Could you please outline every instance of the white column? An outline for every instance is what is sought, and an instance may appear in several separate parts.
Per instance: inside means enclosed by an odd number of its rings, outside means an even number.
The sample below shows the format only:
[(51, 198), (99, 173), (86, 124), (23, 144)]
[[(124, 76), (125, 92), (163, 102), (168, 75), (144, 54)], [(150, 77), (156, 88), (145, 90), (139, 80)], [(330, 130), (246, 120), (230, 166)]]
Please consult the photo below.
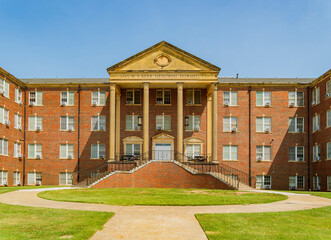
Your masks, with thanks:
[(144, 83), (144, 88), (143, 107), (143, 149), (144, 159), (147, 160), (148, 160), (149, 145), (149, 83)]
[(177, 154), (177, 160), (180, 161), (182, 160), (183, 148), (183, 83), (177, 83)]

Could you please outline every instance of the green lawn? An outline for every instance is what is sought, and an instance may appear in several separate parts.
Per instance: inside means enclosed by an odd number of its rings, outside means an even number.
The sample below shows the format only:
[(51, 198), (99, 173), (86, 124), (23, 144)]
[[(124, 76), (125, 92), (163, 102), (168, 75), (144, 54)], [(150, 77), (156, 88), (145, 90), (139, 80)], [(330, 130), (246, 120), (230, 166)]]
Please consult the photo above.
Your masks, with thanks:
[(46, 199), (62, 201), (93, 203), (115, 205), (178, 205), (182, 206), (213, 205), (251, 204), (254, 203), (266, 203), (288, 199), (287, 197), (282, 195), (265, 193), (251, 193), (228, 190), (217, 190), (195, 189), (180, 189), (158, 188), (108, 188), (106, 189), (86, 189), (64, 190), (40, 192), (38, 196)]
[(257, 240), (261, 239), (270, 240), (278, 239), (309, 240), (316, 239), (326, 240), (331, 239), (331, 207), (325, 207), (323, 208), (299, 211), (268, 213), (222, 214), (197, 214), (196, 216), (202, 227), (210, 240), (223, 239), (247, 239), (245, 240), (252, 239)]
[(68, 238), (73, 239), (89, 239), (97, 230), (102, 229), (102, 227), (113, 215), (113, 213), (67, 210), (40, 208), (16, 206), (12, 205), (0, 204), (0, 239), (12, 240), (13, 239), (51, 239)]

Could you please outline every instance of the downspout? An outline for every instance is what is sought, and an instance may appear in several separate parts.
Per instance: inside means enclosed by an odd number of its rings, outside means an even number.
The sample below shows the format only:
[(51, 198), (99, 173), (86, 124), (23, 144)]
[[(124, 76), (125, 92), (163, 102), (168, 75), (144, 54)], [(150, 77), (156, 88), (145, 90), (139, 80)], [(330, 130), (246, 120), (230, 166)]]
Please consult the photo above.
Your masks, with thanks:
[(310, 184), (311, 180), (310, 173), (311, 169), (310, 168), (310, 136), (310, 88), (308, 85), (307, 90), (307, 102), (308, 100), (307, 107), (308, 123), (307, 133), (308, 139), (308, 158), (307, 162), (308, 166), (307, 167), (308, 173), (308, 177), (307, 181), (308, 185), (308, 190), (312, 189), (311, 188)]
[(27, 100), (26, 96), (27, 88), (25, 85), (24, 90), (24, 106), (23, 123), (23, 175), (23, 184), (21, 185), (25, 186), (25, 181), (26, 169), (26, 161), (25, 163), (26, 157), (26, 110)]
[(81, 87), (79, 84), (78, 89), (78, 131), (77, 133), (78, 137), (77, 135), (78, 149), (78, 153), (77, 170), (77, 183), (79, 182), (80, 178), (80, 113), (81, 105), (80, 107), (81, 101)]
[(252, 186), (251, 177), (251, 87), (250, 85), (248, 90), (249, 100), (249, 184), (250, 188)]

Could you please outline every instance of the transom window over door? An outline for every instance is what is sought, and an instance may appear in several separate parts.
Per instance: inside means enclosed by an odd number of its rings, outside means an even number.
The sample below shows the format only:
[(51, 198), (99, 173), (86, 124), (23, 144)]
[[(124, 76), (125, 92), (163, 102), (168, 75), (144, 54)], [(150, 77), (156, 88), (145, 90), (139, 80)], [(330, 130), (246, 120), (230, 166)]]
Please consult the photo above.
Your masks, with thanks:
[(201, 90), (195, 89), (187, 89), (186, 92), (186, 104), (188, 105), (192, 105), (201, 104)]
[(126, 104), (128, 105), (141, 104), (141, 93), (140, 89), (131, 89), (126, 91)]
[(156, 118), (156, 130), (171, 130), (171, 116), (169, 115), (157, 115)]
[(171, 90), (156, 90), (156, 104), (160, 104), (167, 105), (171, 104)]

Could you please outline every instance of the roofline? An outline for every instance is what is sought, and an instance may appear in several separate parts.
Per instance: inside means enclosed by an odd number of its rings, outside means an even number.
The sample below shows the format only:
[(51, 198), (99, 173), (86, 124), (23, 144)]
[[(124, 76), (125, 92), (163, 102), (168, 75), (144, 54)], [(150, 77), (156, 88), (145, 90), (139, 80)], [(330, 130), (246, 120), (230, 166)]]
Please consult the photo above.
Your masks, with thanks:
[(5, 78), (10, 80), (14, 82), (19, 85), (19, 86), (24, 87), (25, 85), (21, 80), (17, 78), (13, 75), (8, 72), (4, 69), (0, 67), (0, 74), (4, 75)]
[(108, 73), (113, 70), (131, 61), (136, 58), (144, 55), (156, 48), (163, 45), (167, 46), (179, 52), (192, 58), (205, 65), (206, 65), (215, 71), (219, 72), (222, 69), (200, 58), (181, 49), (165, 41), (162, 41), (158, 43), (130, 57), (108, 68), (107, 69)]

